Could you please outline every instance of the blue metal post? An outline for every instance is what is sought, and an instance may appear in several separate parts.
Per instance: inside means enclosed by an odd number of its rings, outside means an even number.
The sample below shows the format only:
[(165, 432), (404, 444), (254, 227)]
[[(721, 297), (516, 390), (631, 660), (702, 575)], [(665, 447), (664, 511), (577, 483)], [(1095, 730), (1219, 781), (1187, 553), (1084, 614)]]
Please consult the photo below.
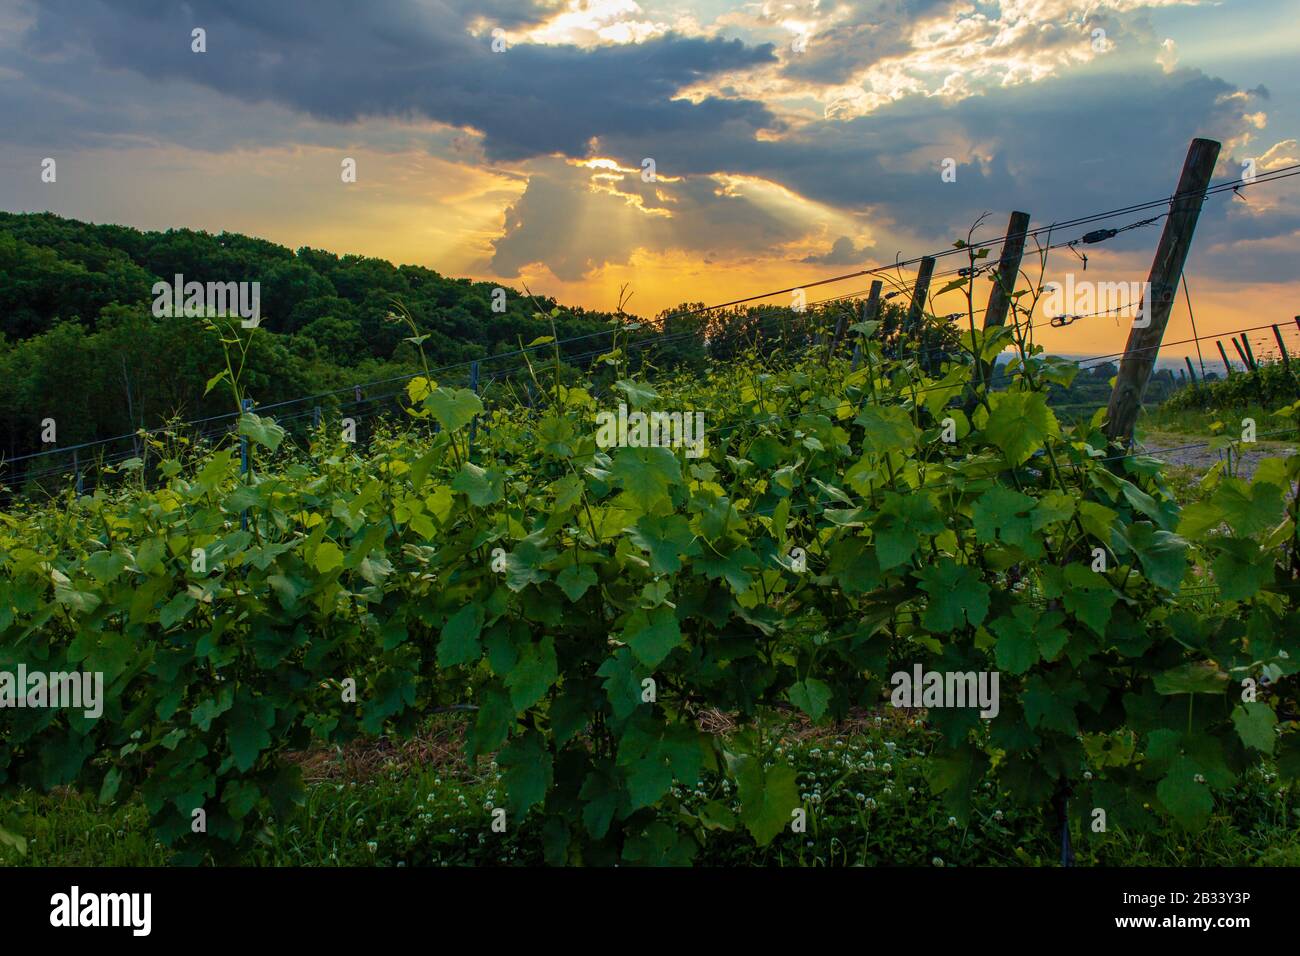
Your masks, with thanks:
[[(479, 390), (479, 377), (480, 365), (477, 360), (471, 363), (470, 378), (470, 386), (477, 396)], [(473, 446), (476, 437), (477, 425), (477, 415), (471, 422), (469, 442), (469, 457), (472, 461)]]
[[(246, 482), (250, 467), (249, 445), (247, 436), (241, 435), (240, 439), (241, 473)], [(252, 411), (253, 403), (251, 399), (246, 398), (241, 401), (242, 413), (248, 413)], [(247, 509), (244, 509), (241, 515), (241, 528), (247, 531), (248, 523), (248, 516)]]

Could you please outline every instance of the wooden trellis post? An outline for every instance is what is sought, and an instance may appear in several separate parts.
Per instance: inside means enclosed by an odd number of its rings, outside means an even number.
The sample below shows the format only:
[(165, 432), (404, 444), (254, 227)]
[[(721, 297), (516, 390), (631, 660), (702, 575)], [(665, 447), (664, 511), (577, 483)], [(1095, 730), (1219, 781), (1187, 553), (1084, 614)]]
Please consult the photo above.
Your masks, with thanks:
[(1276, 339), (1285, 371), (1289, 374), (1290, 372), (1289, 355), (1278, 325), (1274, 324), (1272, 330)]
[(1253, 349), (1245, 333), (1242, 333), (1241, 338), (1242, 344), (1250, 361), (1251, 369), (1258, 372), (1258, 363), (1253, 354)]
[(1222, 361), (1224, 362), (1227, 378), (1231, 378), (1233, 371), (1225, 349), (1222, 344), (1221, 340), (1216, 340), (1216, 345), (1221, 355)]
[(1190, 145), (1150, 272), (1141, 316), (1147, 320), (1144, 326), (1131, 328), (1117, 379), (1108, 405), (1106, 431), (1110, 441), (1127, 446), (1131, 440), (1144, 391), (1153, 371), (1204, 198), (1221, 146), (1217, 141), (1197, 138)]
[[(882, 280), (876, 279), (872, 282), (867, 300), (862, 309), (862, 321), (871, 321), (878, 315), (881, 299), (881, 293), (883, 284)], [(855, 344), (852, 362), (852, 370), (856, 371), (861, 358), (861, 343)]]
[(908, 315), (908, 328), (910, 332), (914, 333), (920, 330), (922, 317), (927, 299), (929, 286), (935, 263), (934, 257), (925, 256), (921, 259), (916, 280), (914, 284)]
[(1231, 340), (1240, 358), (1247, 373), (1253, 370), (1253, 363), (1248, 356), (1246, 352), (1243, 348), (1241, 342), (1234, 336)]
[[(994, 327), (1004, 325), (1009, 309), (1020, 268), (1030, 216), (1027, 212), (1013, 211), (1010, 217), (993, 285), (986, 307), (983, 328), (987, 330)], [(979, 378), (986, 386), (990, 379), (992, 364), (977, 358), (976, 367)]]

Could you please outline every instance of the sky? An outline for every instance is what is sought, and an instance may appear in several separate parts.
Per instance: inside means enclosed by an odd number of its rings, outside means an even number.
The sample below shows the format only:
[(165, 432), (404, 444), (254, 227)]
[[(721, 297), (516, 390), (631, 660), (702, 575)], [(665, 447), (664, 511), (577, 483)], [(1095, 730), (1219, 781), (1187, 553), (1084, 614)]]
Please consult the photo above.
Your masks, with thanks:
[[(183, 227), (249, 233), (290, 246), (370, 255), (550, 295), (567, 304), (613, 309), (625, 289), (629, 311), (649, 316), (684, 302), (714, 304), (951, 249), (956, 239), (1001, 237), (1011, 210), (1027, 211), (1036, 227), (1171, 195), (1192, 137), (1221, 141), (1216, 182), (1300, 164), (1300, 21), (1293, 1), (1067, 0), (797, 0), (760, 3), (611, 0), (0, 0), (0, 207), (152, 229)], [(1209, 198), (1186, 266), (1187, 289), (1201, 335), (1281, 322), (1299, 346), (1300, 176)], [(1139, 283), (1146, 278), (1162, 226), (1158, 221), (1084, 248), (1026, 255), (1027, 282)], [(1103, 314), (1034, 333), (1051, 351), (1097, 355), (1122, 350), (1131, 318)], [(1159, 214), (1159, 209), (1051, 234), (1055, 243)], [(1164, 340), (1175, 343), (1192, 335), (1186, 300), (1178, 299)], [(807, 300), (862, 293), (866, 279), (808, 288)], [(955, 290), (929, 303), (937, 315), (966, 309)], [(42, 160), (55, 159), (56, 181), (42, 181)], [(1194, 344), (1168, 345), (1164, 355), (1196, 354)], [(912, 273), (902, 268), (886, 281), (906, 288)], [(1061, 311), (1084, 312), (1082, 294)], [(989, 285), (977, 279), (977, 310)]]

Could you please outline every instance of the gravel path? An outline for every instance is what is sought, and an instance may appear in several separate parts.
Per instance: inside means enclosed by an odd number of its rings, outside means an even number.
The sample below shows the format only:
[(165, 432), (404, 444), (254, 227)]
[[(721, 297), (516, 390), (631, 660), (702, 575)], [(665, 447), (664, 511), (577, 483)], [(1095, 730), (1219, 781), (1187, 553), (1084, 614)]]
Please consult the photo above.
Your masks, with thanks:
[[(1177, 446), (1188, 445), (1206, 440), (1190, 436), (1163, 433), (1147, 436), (1145, 442), (1139, 446), (1143, 452), (1171, 465), (1185, 466), (1199, 472), (1206, 471), (1223, 458), (1226, 452), (1201, 445), (1196, 447), (1184, 448)], [(1253, 474), (1261, 459), (1275, 457), (1286, 457), (1295, 453), (1297, 449), (1284, 443), (1264, 441), (1245, 447), (1240, 457), (1237, 472), (1239, 476), (1248, 478)]]

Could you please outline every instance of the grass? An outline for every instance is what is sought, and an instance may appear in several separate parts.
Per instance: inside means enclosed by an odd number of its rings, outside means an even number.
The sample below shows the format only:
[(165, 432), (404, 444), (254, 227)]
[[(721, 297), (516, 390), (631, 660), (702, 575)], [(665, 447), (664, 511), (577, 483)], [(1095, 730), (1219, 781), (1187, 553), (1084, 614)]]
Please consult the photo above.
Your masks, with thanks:
[(1220, 421), (1230, 431), (1239, 431), (1242, 418), (1254, 418), (1261, 445), (1271, 443), (1262, 436), (1282, 431), (1272, 443), (1282, 447), (1294, 442), (1294, 428), (1288, 428), (1288, 423), (1275, 415), (1273, 407), (1267, 408), (1253, 403), (1239, 408), (1210, 411), (1195, 409), (1173, 409), (1165, 405), (1144, 407), (1135, 430), (1150, 443), (1152, 435), (1168, 436), (1191, 440), (1205, 440), (1213, 436), (1212, 425)]
[[(1043, 814), (1018, 809), (987, 782), (980, 785), (969, 825), (959, 826), (930, 792), (924, 776), (931, 737), (919, 720), (865, 717), (837, 727), (815, 728), (800, 722), (784, 723), (773, 759), (792, 763), (808, 817), (807, 833), (782, 832), (767, 848), (758, 848), (744, 831), (713, 830), (694, 860), (699, 865), (747, 866), (940, 865), (1055, 865), (1059, 854), (1056, 838)], [(268, 866), (517, 866), (543, 863), (541, 836), (532, 817), (503, 834), (491, 832), (491, 812), (504, 798), (500, 770), (492, 761), (466, 762), (459, 753), (460, 726), (452, 718), (438, 718), (417, 737), (400, 745), (384, 740), (296, 756), (309, 785), (303, 807), (269, 827), (243, 862)], [(1209, 827), (1192, 836), (1168, 827), (1141, 834), (1114, 828), (1102, 835), (1072, 827), (1077, 865), (1154, 866), (1300, 865), (1300, 811), (1289, 790), (1261, 767), (1219, 803)], [(57, 866), (162, 866), (169, 852), (149, 835), (147, 813), (138, 800), (103, 808), (90, 796), (63, 791), (47, 795), (24, 793), (3, 814), (20, 825), (29, 841), (27, 856), (0, 846), (0, 865)], [(676, 784), (671, 794), (689, 814), (714, 801), (734, 811), (737, 801), (729, 783), (713, 774), (691, 786)], [(714, 729), (725, 735), (734, 731), (722, 717)]]

